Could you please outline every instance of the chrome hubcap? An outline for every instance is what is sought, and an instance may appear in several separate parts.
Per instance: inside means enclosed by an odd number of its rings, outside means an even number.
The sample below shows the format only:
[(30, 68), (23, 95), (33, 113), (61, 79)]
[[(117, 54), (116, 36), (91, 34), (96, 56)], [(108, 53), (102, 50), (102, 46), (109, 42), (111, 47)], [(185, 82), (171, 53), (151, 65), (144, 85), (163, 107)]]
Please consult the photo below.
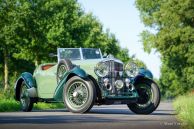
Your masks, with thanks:
[(74, 98), (78, 97), (78, 92), (74, 92), (73, 95)]
[(74, 108), (79, 108), (84, 105), (87, 101), (89, 96), (88, 97), (89, 93), (87, 87), (83, 82), (79, 81), (80, 82), (75, 82), (69, 86), (68, 90), (67, 91), (67, 99), (70, 106)]

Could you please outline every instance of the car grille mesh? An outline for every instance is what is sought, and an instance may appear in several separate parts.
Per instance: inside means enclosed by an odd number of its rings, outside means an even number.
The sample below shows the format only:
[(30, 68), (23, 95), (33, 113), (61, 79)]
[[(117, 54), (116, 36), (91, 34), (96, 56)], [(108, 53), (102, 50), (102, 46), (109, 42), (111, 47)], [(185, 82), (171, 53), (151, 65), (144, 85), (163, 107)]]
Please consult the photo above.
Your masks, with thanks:
[(108, 77), (112, 78), (116, 78), (120, 77), (119, 73), (123, 73), (123, 64), (118, 62), (113, 61), (111, 60), (112, 61), (107, 61), (106, 63), (109, 67), (109, 73)]

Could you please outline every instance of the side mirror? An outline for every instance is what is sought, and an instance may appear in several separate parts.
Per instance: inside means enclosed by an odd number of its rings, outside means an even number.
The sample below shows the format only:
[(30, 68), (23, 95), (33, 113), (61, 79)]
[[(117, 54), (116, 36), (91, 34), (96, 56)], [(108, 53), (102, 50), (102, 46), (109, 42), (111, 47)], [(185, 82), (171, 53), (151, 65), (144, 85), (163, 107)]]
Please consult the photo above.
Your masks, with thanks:
[(57, 57), (57, 54), (51, 53), (49, 53), (49, 57)]

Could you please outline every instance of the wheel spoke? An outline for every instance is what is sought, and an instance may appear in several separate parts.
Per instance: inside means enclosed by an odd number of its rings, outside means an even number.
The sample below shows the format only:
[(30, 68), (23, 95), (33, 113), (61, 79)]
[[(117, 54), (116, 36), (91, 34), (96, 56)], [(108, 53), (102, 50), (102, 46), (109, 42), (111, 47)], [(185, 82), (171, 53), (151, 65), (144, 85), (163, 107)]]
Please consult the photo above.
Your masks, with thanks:
[(20, 101), (23, 109), (27, 109), (29, 107), (30, 103), (30, 98), (25, 84), (23, 84), (21, 85), (20, 96)]
[(83, 82), (79, 81), (80, 82), (75, 82), (69, 86), (68, 93), (67, 91), (68, 100), (69, 104), (73, 107), (76, 108), (78, 108), (84, 105), (88, 98), (88, 91), (86, 86)]
[(146, 84), (141, 84), (137, 90), (140, 96), (140, 97), (137, 104), (138, 104), (139, 107), (145, 108), (146, 107), (152, 102), (153, 98), (153, 93), (150, 86)]
[(59, 68), (58, 78), (59, 82), (60, 82), (63, 77), (64, 74), (67, 70), (65, 65), (61, 65)]

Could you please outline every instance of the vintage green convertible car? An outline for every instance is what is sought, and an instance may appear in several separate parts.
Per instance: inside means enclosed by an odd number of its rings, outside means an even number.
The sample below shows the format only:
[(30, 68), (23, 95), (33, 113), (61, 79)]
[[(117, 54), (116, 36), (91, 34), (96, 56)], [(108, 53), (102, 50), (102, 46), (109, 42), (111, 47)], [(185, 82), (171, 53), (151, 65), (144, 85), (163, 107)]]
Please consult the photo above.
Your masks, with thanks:
[(160, 102), (160, 93), (159, 89), (157, 85), (153, 80), (153, 75), (149, 70), (142, 68), (138, 68), (135, 63), (131, 62), (128, 63), (124, 66), (123, 62), (115, 58), (111, 54), (103, 58), (100, 49), (90, 48), (57, 48), (57, 55), (52, 54), (49, 56), (57, 56), (58, 60), (58, 63), (48, 63), (39, 65), (35, 70), (33, 74), (26, 72), (22, 73), (20, 77), (17, 80), (15, 86), (15, 99), (20, 102), (23, 111), (31, 111), (34, 103), (41, 102), (64, 102), (65, 107), (70, 111), (76, 113), (83, 113), (87, 112), (91, 109), (94, 104), (98, 105), (107, 104), (124, 104), (128, 105), (129, 109), (135, 113), (140, 114), (148, 114), (153, 112), (158, 106)]

